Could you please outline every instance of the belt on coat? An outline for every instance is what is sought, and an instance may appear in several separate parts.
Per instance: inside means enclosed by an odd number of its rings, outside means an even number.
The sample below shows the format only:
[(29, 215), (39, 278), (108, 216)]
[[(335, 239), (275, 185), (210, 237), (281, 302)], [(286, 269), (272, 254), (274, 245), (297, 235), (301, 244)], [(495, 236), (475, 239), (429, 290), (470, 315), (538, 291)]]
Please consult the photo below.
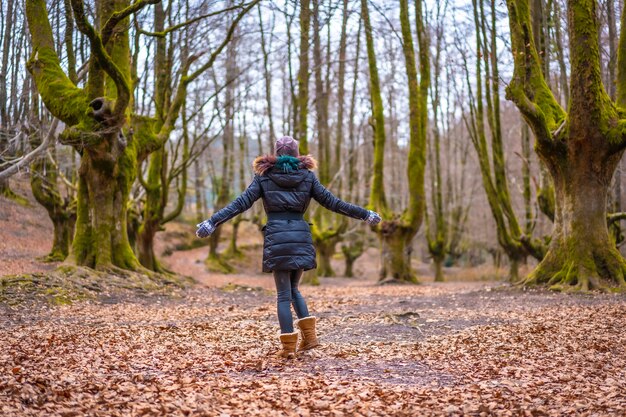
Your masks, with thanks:
[(268, 221), (277, 220), (303, 220), (303, 213), (299, 212), (269, 212), (268, 214), (267, 212)]

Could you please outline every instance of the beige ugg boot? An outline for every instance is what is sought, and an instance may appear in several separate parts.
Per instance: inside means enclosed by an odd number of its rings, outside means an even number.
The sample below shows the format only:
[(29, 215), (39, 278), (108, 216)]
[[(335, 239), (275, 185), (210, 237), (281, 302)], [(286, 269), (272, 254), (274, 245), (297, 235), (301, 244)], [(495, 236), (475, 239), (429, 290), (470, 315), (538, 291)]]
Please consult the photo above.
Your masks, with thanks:
[(316, 318), (313, 316), (309, 316), (298, 321), (297, 324), (302, 334), (302, 338), (299, 345), (298, 350), (307, 350), (319, 346), (319, 342), (316, 333)]
[(298, 335), (297, 331), (292, 333), (285, 333), (280, 335), (280, 340), (282, 345), (282, 349), (276, 354), (284, 358), (293, 358), (295, 357), (297, 341), (298, 341)]

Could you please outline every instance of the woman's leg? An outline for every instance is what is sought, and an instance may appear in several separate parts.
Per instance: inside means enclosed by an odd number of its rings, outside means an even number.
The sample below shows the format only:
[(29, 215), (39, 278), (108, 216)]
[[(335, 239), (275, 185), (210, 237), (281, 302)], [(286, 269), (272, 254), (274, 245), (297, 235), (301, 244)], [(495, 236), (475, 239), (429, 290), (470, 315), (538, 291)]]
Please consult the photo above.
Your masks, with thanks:
[(304, 298), (300, 293), (298, 289), (298, 284), (304, 270), (295, 270), (290, 273), (291, 289), (291, 296), (294, 309), (299, 319), (297, 323), (302, 335), (298, 349), (299, 351), (311, 349), (319, 345), (316, 330), (316, 318), (309, 315), (308, 309)]
[(292, 300), (291, 281), (291, 271), (285, 270), (276, 270), (273, 272), (275, 281), (277, 293), (277, 314), (282, 334), (294, 332), (293, 323), (293, 319), (290, 305)]
[(291, 298), (292, 304), (298, 318), (300, 319), (309, 316), (309, 314), (306, 302), (304, 298), (299, 291), (298, 287), (300, 279), (303, 273), (302, 269), (290, 271), (290, 276)]

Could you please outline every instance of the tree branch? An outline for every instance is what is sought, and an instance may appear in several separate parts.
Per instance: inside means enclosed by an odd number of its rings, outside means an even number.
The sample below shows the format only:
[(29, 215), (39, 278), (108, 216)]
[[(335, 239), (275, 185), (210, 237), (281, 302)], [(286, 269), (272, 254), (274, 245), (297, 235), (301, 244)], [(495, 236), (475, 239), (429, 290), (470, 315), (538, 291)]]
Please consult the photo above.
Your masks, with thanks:
[(128, 81), (109, 55), (104, 47), (103, 41), (94, 28), (87, 20), (82, 0), (71, 0), (72, 7), (74, 12), (77, 27), (90, 41), (92, 53), (96, 56), (99, 64), (105, 72), (109, 75), (116, 85), (117, 96), (113, 113), (113, 117), (118, 120), (122, 120), (121, 116), (123, 115), (130, 100), (130, 89)]
[(239, 22), (260, 0), (254, 0), (246, 6), (232, 22), (225, 38), (218, 48), (213, 52), (206, 63), (190, 75), (188, 77), (184, 77), (186, 85), (193, 81), (212, 66), (215, 60), (230, 41)]
[(626, 219), (626, 212), (616, 212), (618, 213), (613, 213), (607, 214), (607, 224), (610, 226), (612, 224), (622, 220)]
[(156, 145), (160, 146), (168, 139), (169, 135), (174, 128), (183, 104), (186, 99), (187, 89), (187, 85), (196, 79), (206, 71), (211, 68), (216, 59), (225, 47), (230, 41), (239, 22), (260, 0), (255, 0), (247, 5), (232, 22), (225, 38), (219, 46), (211, 55), (206, 63), (190, 75), (187, 75), (191, 65), (199, 57), (195, 56), (190, 57), (185, 63), (181, 71), (182, 73), (176, 91), (175, 95), (169, 108), (163, 124), (157, 135), (157, 140)]
[[(570, 132), (583, 137), (589, 136), (594, 130), (606, 128), (606, 118), (611, 119), (610, 112), (613, 105), (604, 87), (600, 72), (600, 58), (596, 4), (596, 0), (568, 0), (568, 23), (570, 46), (570, 64), (571, 68), (570, 85)], [(577, 117), (580, 113), (585, 117)]]
[(168, 34), (174, 31), (197, 22), (206, 18), (214, 16), (230, 11), (242, 8), (250, 5), (242, 3), (238, 5), (230, 7), (217, 11), (208, 13), (188, 20), (158, 32), (151, 32), (140, 29), (140, 33), (147, 36), (158, 37), (164, 37)]
[(148, 5), (152, 4), (156, 4), (162, 1), (160, 0), (138, 0), (126, 8), (122, 10), (114, 12), (109, 18), (105, 24), (101, 32), (102, 40), (103, 45), (106, 45), (110, 39), (113, 33), (115, 26), (124, 19), (134, 13), (139, 11)]
[(509, 20), (511, 35), (511, 46), (514, 58), (514, 71), (512, 80), (506, 89), (506, 97), (515, 103), (526, 121), (532, 129), (538, 142), (538, 146), (553, 146), (555, 137), (550, 132), (555, 131), (565, 118), (566, 114), (553, 95), (546, 82), (541, 69), (541, 62), (533, 39), (528, 0), (507, 0), (507, 6), (509, 13)]
[(6, 169), (0, 172), (0, 180), (4, 180), (19, 172), (22, 167), (27, 166), (37, 157), (49, 147), (50, 143), (54, 140), (56, 131), (60, 120), (55, 117), (44, 139), (40, 145), (29, 153), (25, 155), (17, 162)]
[(82, 88), (77, 88), (62, 69), (58, 57), (46, 7), (46, 0), (30, 0), (25, 3), (26, 16), (32, 44), (33, 54), (27, 64), (27, 68), (33, 77), (39, 93), (44, 103), (51, 114), (69, 126), (78, 124), (81, 119), (85, 118), (85, 111), (88, 106), (88, 100)]

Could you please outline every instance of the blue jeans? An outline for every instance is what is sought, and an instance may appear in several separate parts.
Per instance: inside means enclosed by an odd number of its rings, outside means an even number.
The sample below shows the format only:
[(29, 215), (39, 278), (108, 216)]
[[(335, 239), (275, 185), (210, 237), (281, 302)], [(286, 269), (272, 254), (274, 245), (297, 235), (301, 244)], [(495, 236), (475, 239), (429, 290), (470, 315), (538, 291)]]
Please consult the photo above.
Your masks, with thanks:
[(308, 309), (304, 298), (298, 290), (298, 286), (303, 270), (276, 270), (273, 272), (277, 291), (277, 310), (278, 318), (281, 330), (281, 333), (294, 333), (293, 320), (290, 307), (292, 304), (298, 318), (309, 317)]

